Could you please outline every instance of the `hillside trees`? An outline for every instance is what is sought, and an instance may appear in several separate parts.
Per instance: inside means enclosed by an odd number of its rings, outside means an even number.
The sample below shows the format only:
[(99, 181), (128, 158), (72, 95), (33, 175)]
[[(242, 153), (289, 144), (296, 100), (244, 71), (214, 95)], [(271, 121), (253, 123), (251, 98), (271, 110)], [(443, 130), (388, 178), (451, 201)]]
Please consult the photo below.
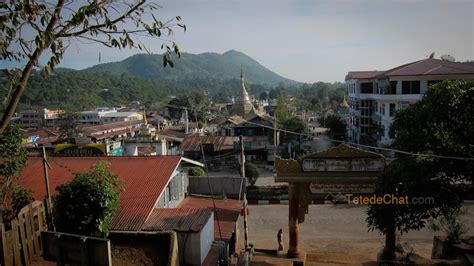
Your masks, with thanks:
[[(25, 66), (20, 69), (8, 70), (4, 72), (9, 83), (4, 94), (0, 132), (4, 132), (8, 125), (26, 88), (32, 72), (35, 67), (41, 67), (44, 74), (51, 74), (59, 63), (70, 44), (78, 40), (96, 44), (101, 44), (107, 47), (121, 49), (128, 48), (147, 49), (140, 40), (140, 36), (158, 37), (162, 42), (162, 46), (166, 51), (163, 57), (163, 65), (173, 66), (171, 59), (172, 52), (180, 55), (179, 47), (169, 38), (173, 33), (173, 27), (178, 26), (186, 29), (185, 25), (178, 23), (182, 19), (178, 16), (171, 20), (163, 22), (150, 13), (159, 8), (158, 4), (141, 0), (127, 2), (107, 1), (91, 1), (81, 5), (73, 1), (59, 0), (54, 4), (44, 1), (8, 1), (0, 3), (0, 11), (2, 15), (0, 22), (0, 28), (2, 35), (0, 54), (3, 60), (18, 61), (22, 60), (26, 62)], [(47, 62), (43, 67), (39, 63), (43, 60)]]

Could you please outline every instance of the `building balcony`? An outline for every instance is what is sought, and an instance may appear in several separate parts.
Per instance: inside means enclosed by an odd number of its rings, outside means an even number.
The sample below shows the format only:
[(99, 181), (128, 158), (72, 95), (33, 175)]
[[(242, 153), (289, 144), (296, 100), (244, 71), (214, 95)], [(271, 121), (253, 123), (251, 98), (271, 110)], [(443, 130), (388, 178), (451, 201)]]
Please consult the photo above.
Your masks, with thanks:
[(420, 100), (423, 96), (423, 94), (377, 94), (374, 93), (370, 94), (364, 94), (364, 98), (377, 100), (398, 101), (416, 101)]

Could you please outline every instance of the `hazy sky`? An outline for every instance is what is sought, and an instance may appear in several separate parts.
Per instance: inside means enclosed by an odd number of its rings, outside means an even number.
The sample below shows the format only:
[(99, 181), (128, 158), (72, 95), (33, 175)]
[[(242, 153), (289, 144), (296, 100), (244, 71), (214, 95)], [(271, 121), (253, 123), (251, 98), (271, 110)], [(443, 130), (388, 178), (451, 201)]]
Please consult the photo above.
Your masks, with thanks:
[[(187, 26), (186, 34), (176, 28), (175, 38), (183, 51), (192, 53), (213, 52), (222, 53), (233, 48), (252, 57), (271, 70), (285, 77), (304, 82), (329, 81), (342, 81), (349, 70), (382, 70), (427, 57), (432, 52), (436, 53), (436, 58), (443, 54), (450, 54), (461, 61), (474, 59), (474, 1), (447, 0), (443, 1), (336, 1), (244, 0), (234, 1), (224, 0), (165, 0), (160, 2), (163, 8), (157, 11), (157, 15), (164, 19), (180, 15)], [(98, 54), (100, 50), (102, 62), (121, 60), (137, 52), (126, 50), (120, 51), (77, 44), (72, 46), (65, 57), (62, 66), (76, 68), (84, 68), (98, 63)], [(161, 43), (155, 40), (146, 40), (152, 52), (161, 53), (159, 47)]]

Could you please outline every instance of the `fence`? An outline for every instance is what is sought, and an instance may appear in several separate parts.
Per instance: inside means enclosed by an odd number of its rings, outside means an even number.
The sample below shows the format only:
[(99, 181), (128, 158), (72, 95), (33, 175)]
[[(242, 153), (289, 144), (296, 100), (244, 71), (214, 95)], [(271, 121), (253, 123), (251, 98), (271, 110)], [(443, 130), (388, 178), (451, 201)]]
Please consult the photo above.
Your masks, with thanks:
[(37, 260), (41, 257), (42, 251), (40, 243), (41, 231), (47, 230), (45, 214), (45, 209), (43, 203), (39, 201), (35, 201), (21, 209), (17, 217), (11, 221), (11, 229), (7, 231), (5, 229), (5, 224), (0, 223), (0, 227), (2, 240), (3, 256), (5, 266), (22, 265), (30, 265), (33, 261)]

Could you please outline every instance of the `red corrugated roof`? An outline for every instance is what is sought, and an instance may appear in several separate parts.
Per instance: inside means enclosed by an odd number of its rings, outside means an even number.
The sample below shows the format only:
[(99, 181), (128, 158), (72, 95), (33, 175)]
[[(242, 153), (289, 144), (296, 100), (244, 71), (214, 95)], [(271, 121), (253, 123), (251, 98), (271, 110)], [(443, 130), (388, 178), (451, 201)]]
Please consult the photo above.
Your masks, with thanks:
[(207, 209), (197, 208), (155, 208), (152, 212), (142, 228), (142, 230), (149, 231), (168, 231), (172, 230), (182, 232), (197, 232), (201, 231), (203, 227), (210, 218), (213, 211)]
[[(109, 169), (124, 181), (124, 187), (125, 191), (121, 193), (118, 209), (111, 222), (110, 230), (139, 230), (153, 209), (156, 201), (166, 186), (173, 172), (179, 165), (181, 157), (177, 156), (149, 156), (145, 157), (49, 157), (48, 160), (51, 167), (49, 171), (50, 191), (56, 195), (56, 186), (69, 182), (73, 177), (73, 173), (87, 171), (96, 162), (100, 160), (107, 160), (110, 164)], [(43, 171), (42, 159), (38, 157), (30, 157), (27, 162), (26, 166), (20, 174), (19, 183), (22, 187), (32, 189), (35, 199), (42, 200), (45, 196), (45, 185)]]
[[(217, 213), (214, 214), (214, 235), (216, 240), (220, 240), (219, 228), (217, 223), (217, 219), (219, 219), (219, 223), (222, 235), (222, 240), (229, 242), (233, 233), (240, 214), (240, 210), (241, 210), (243, 206), (243, 202), (241, 201), (230, 199), (215, 199), (216, 209)], [(212, 199), (208, 197), (189, 196), (182, 201), (179, 207), (182, 208), (202, 208), (214, 211)]]

